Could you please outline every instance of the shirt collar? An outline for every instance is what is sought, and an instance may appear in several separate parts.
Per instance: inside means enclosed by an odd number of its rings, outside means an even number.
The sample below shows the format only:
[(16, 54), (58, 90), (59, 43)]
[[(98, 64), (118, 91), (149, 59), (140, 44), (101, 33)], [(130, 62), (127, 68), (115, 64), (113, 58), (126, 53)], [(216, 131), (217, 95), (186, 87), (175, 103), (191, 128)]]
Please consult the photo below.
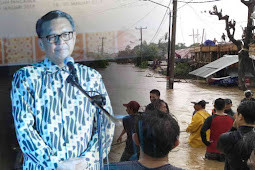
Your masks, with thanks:
[(46, 57), (43, 62), (44, 67), (46, 72), (51, 73), (55, 73), (61, 70), (67, 72), (67, 67), (65, 66), (62, 68), (61, 68), (57, 65), (55, 64), (50, 60)]

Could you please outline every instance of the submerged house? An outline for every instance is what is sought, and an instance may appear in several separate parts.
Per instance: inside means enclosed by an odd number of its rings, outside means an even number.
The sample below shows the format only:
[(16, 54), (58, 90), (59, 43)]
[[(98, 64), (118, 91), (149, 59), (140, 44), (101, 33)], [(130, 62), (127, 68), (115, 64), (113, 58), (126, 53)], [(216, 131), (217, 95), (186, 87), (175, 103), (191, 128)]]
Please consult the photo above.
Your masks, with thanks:
[[(209, 84), (218, 85), (237, 85), (238, 81), (238, 55), (224, 55), (224, 56), (210, 63), (203, 66), (202, 67), (190, 72), (189, 74), (197, 76), (203, 78), (205, 78)], [(254, 78), (250, 73), (246, 73), (245, 76), (245, 82), (247, 86), (255, 86), (254, 79)]]

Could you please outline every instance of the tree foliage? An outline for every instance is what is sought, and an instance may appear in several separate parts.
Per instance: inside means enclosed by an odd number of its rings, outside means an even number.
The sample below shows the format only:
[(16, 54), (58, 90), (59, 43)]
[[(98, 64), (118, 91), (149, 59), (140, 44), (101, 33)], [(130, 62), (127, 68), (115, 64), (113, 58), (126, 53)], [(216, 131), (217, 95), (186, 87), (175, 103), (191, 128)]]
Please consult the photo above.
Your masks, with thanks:
[[(168, 46), (168, 42), (167, 41), (160, 39), (158, 43), (151, 43), (149, 44), (145, 41), (143, 42), (142, 47), (142, 60), (145, 61), (157, 59), (160, 60), (164, 60), (166, 55), (167, 55)], [(119, 50), (118, 57), (121, 58), (135, 58), (140, 57), (141, 53), (140, 45), (136, 45), (132, 50), (130, 46), (127, 46), (124, 50), (120, 51)], [(189, 48), (185, 46), (185, 43), (179, 43), (176, 45), (176, 49), (182, 49)]]

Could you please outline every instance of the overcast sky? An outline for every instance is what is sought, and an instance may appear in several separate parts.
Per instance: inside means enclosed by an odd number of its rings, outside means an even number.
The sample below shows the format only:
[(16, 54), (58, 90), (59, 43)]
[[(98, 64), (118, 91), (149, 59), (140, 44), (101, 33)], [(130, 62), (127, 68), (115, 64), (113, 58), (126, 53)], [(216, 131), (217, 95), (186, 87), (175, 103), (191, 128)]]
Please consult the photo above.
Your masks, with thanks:
[[(214, 5), (217, 5), (218, 10), (222, 9), (222, 15), (229, 15), (230, 19), (234, 19), (236, 22), (236, 29), (235, 38), (240, 40), (242, 32), (242, 28), (240, 27), (245, 27), (247, 23), (247, 17), (248, 11), (247, 7), (238, 0), (222, 0), (215, 2), (207, 2), (208, 0), (182, 0), (190, 3), (186, 3), (178, 2), (177, 23), (177, 28), (176, 43), (184, 43), (187, 45), (191, 45), (193, 42), (193, 29), (195, 34), (199, 34), (198, 38), (195, 36), (195, 42), (200, 42), (200, 44), (202, 40), (203, 28), (204, 30), (204, 38), (213, 40), (215, 38), (219, 41), (221, 41), (221, 36), (224, 31), (226, 35), (225, 27), (225, 23), (223, 20), (219, 21), (217, 16), (208, 14), (210, 10), (212, 10)], [(150, 4), (147, 9), (148, 12), (156, 6), (157, 6), (144, 20), (140, 24), (144, 26), (148, 25), (147, 29), (151, 31), (153, 35), (156, 31), (163, 17), (165, 12), (165, 8), (147, 1), (141, 3)], [(163, 33), (169, 31), (167, 30), (168, 24), (168, 15), (165, 20), (163, 25), (161, 26), (160, 33), (157, 37), (158, 38), (162, 37)], [(168, 6), (169, 0), (155, 0), (155, 2), (158, 2)], [(148, 18), (153, 18), (154, 21), (152, 26), (149, 23)], [(150, 42), (153, 37), (149, 36), (151, 37), (147, 37)], [(205, 2), (203, 3), (192, 3), (193, 2)], [(157, 42), (157, 39), (155, 38), (154, 42)]]
[[(135, 39), (129, 39), (134, 44), (139, 44), (140, 32), (136, 28), (143, 27), (143, 40), (157, 43), (160, 38), (168, 31), (169, 18), (167, 14), (160, 28), (159, 27), (162, 20), (166, 12), (167, 8), (158, 5), (148, 1), (134, 0), (46, 0), (42, 1), (33, 1), (33, 3), (26, 2), (26, 3), (17, 2), (13, 3), (9, 1), (0, 2), (0, 22), (5, 24), (0, 24), (0, 37), (18, 37), (36, 35), (34, 26), (38, 18), (50, 10), (59, 9), (67, 12), (71, 14), (75, 20), (77, 28), (77, 32), (85, 33), (90, 32), (109, 32), (125, 30), (131, 31)], [(201, 42), (202, 40), (203, 28), (204, 30), (204, 40), (209, 39), (213, 40), (215, 38), (220, 42), (222, 33), (225, 32), (225, 21), (219, 21), (217, 16), (213, 16), (209, 14), (209, 10), (212, 10), (214, 5), (217, 5), (219, 10), (222, 9), (223, 15), (228, 14), (230, 18), (236, 20), (236, 31), (235, 38), (241, 39), (242, 29), (247, 23), (247, 7), (238, 0), (221, 0), (213, 2), (207, 2), (215, 0), (179, 0), (178, 4), (177, 19), (177, 28), (176, 43), (184, 43), (188, 46), (193, 44), (193, 30), (196, 35), (198, 31), (199, 36), (195, 38), (195, 42)], [(153, 0), (167, 6), (171, 3), (170, 7), (172, 10), (172, 0)], [(33, 8), (28, 8), (30, 5), (34, 5)], [(193, 3), (195, 2), (204, 2), (202, 3)], [(15, 8), (20, 7), (22, 8), (15, 9)], [(158, 29), (158, 35), (156, 33)]]

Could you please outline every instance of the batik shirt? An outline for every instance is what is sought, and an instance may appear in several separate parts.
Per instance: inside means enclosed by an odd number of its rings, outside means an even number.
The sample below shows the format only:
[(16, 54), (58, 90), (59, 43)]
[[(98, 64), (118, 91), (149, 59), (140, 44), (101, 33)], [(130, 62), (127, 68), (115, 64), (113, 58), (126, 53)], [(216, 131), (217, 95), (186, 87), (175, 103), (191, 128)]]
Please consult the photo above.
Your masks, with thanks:
[[(75, 87), (65, 81), (69, 74), (67, 67), (60, 68), (47, 58), (43, 61), (23, 68), (17, 71), (14, 75), (11, 94), (12, 102), (12, 111), (18, 141), (24, 156), (23, 169), (55, 169), (61, 161), (76, 157), (83, 157), (88, 163), (90, 169), (99, 169), (98, 137), (96, 119), (96, 109), (85, 96)], [(113, 114), (109, 98), (100, 74), (93, 69), (79, 64), (75, 64), (79, 81), (84, 90), (88, 92), (88, 94), (92, 96), (100, 94), (105, 94), (106, 98), (106, 105), (103, 107), (111, 114)], [(106, 116), (102, 114), (102, 138), (103, 158), (109, 153), (114, 131), (114, 123)]]

